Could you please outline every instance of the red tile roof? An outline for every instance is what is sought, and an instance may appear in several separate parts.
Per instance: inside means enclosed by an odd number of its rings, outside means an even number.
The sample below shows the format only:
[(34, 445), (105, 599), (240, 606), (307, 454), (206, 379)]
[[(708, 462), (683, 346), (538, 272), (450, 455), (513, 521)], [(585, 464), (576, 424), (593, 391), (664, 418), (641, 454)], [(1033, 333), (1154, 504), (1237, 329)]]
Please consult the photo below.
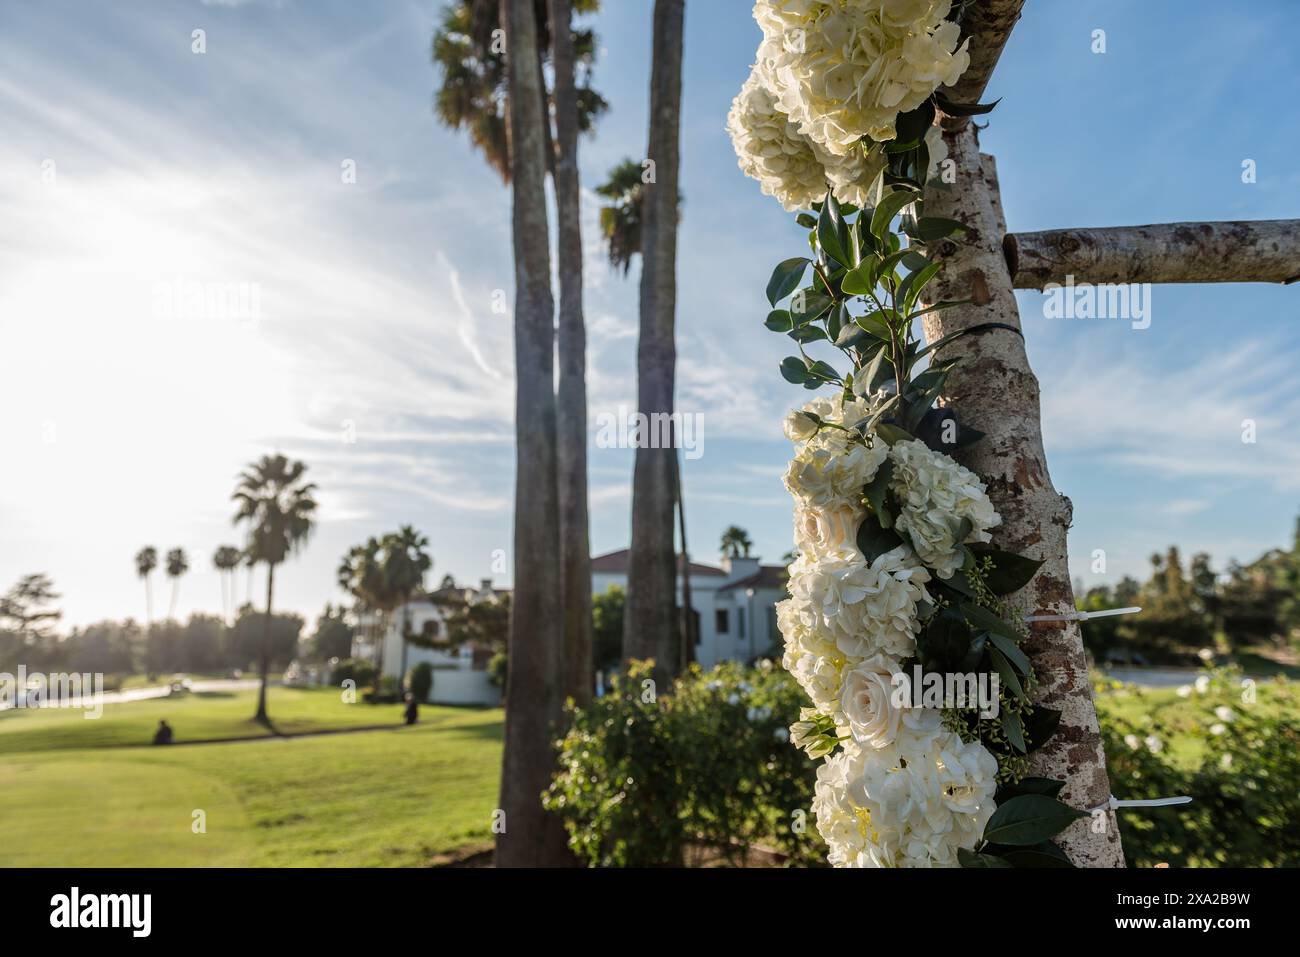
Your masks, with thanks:
[[(591, 571), (609, 573), (627, 573), (629, 564), (629, 549), (621, 549), (591, 558)], [(696, 562), (690, 562), (690, 571), (691, 575), (726, 577), (726, 573), (721, 568)], [(680, 555), (677, 555), (676, 568), (680, 572), (682, 564)]]

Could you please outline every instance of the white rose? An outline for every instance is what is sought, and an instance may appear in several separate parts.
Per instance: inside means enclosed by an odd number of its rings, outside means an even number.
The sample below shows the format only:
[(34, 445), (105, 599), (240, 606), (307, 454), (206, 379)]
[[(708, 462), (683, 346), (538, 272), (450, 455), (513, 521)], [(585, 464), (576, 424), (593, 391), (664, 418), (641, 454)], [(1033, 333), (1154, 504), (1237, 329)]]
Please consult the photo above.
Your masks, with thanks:
[(901, 671), (897, 662), (884, 656), (876, 655), (845, 670), (841, 695), (841, 708), (853, 737), (860, 745), (876, 748), (885, 747), (894, 741), (900, 725), (900, 708), (895, 706), (895, 692), (894, 675)]

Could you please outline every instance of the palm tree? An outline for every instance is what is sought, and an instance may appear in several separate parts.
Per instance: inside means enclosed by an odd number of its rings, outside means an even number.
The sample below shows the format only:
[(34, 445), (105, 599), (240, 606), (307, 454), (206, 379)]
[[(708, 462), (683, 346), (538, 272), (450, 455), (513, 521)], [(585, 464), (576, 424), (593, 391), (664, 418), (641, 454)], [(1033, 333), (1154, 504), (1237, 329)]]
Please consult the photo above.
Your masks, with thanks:
[(609, 177), (605, 183), (596, 187), (595, 192), (611, 202), (602, 206), (600, 213), (600, 225), (610, 263), (626, 275), (630, 267), (633, 257), (641, 252), (644, 185), (642, 181), (644, 170), (641, 164), (631, 159), (626, 159), (610, 170)]
[(720, 549), (723, 555), (734, 558), (739, 557), (749, 557), (753, 543), (744, 529), (731, 524), (721, 534)]
[[(337, 570), (337, 582), (342, 589), (354, 597), (360, 613), (369, 612), (382, 616), (383, 590), (382, 570), (379, 558), (380, 546), (378, 539), (371, 537), (365, 544), (352, 547), (343, 558)], [(378, 673), (382, 672), (382, 658), (383, 650), (382, 640), (376, 644), (375, 655)], [(374, 644), (375, 629), (372, 623), (369, 639)], [(380, 624), (382, 636), (382, 627), (387, 623), (381, 620)]]
[(499, 804), (509, 825), (496, 836), (496, 863), (500, 866), (539, 866), (571, 861), (559, 817), (543, 810), (540, 798), (556, 766), (550, 730), (562, 713), (563, 651), (554, 371), (553, 299), (550, 283), (544, 123), (536, 26), (531, 0), (502, 0), (506, 23), (511, 161), (513, 246), (515, 265), (516, 474), (514, 510), (514, 594), (509, 626), (504, 755)]
[[(675, 376), (676, 241), (679, 212), (680, 119), (684, 0), (655, 0), (654, 15), (649, 142), (648, 155), (656, 174), (643, 184), (642, 259), (638, 353), (638, 411), (647, 416), (672, 413)], [(633, 481), (632, 526), (624, 632), (624, 657), (654, 659), (663, 685), (676, 673), (679, 659), (675, 614), (674, 507), (675, 448), (656, 448), (643, 435), (637, 446)]]
[[(425, 576), (432, 567), (432, 559), (427, 552), (429, 540), (411, 526), (405, 525), (396, 533), (385, 536), (383, 542), (385, 549), (383, 564), (383, 573), (398, 607), (408, 606), (413, 597), (423, 588)], [(405, 680), (408, 650), (409, 612), (407, 607), (403, 623), (399, 680)]]
[[(454, 0), (443, 9), (441, 22), (432, 39), (431, 60), (442, 76), (433, 102), (438, 119), (448, 128), (468, 130), (471, 141), (505, 183), (510, 181), (509, 132), (507, 97), (508, 85), (505, 51), (492, 35), (501, 24), (500, 0)], [(581, 80), (575, 91), (578, 131), (585, 133), (594, 129), (596, 119), (609, 108), (606, 100), (591, 87), (596, 39), (591, 29), (574, 29), (570, 24), (571, 54)], [(532, 0), (539, 45), (537, 94), (543, 98), (543, 119), (550, 117), (555, 98), (547, 91), (543, 69), (552, 39), (550, 24), (559, 20), (551, 13), (546, 0)], [(549, 121), (543, 124), (547, 170), (555, 169), (554, 137)], [(598, 12), (600, 0), (572, 0), (573, 11), (579, 15)]]
[(557, 155), (554, 175), (558, 220), (558, 266), (560, 297), (558, 332), (559, 376), (557, 403), (559, 510), (565, 668), (564, 692), (582, 706), (590, 701), (593, 690), (592, 640), (592, 586), (590, 558), (586, 439), (587, 415), (585, 332), (582, 295), (583, 282), (578, 161), (579, 106), (575, 81), (575, 55), (571, 22), (571, 0), (549, 0), (553, 56), (555, 118)]
[(223, 616), (227, 621), (231, 619), (235, 602), (235, 590), (234, 571), (240, 564), (242, 560), (242, 553), (236, 546), (222, 545), (215, 550), (212, 559), (214, 567), (218, 570), (222, 589), (222, 600)]
[(141, 549), (135, 556), (135, 563), (137, 574), (144, 582), (146, 593), (146, 630), (151, 627), (152, 613), (151, 574), (158, 564), (158, 557), (156, 548), (149, 546)]
[(166, 557), (166, 573), (172, 583), (168, 619), (174, 619), (178, 596), (179, 578), (189, 570), (187, 557), (183, 549), (175, 548), (168, 551)]
[(259, 663), (260, 685), (256, 721), (269, 725), (266, 705), (266, 696), (269, 665), (274, 569), (305, 544), (313, 528), (316, 503), (313, 497), (316, 485), (302, 480), (307, 467), (302, 461), (291, 461), (282, 454), (265, 456), (242, 472), (232, 499), (238, 505), (233, 523), (247, 522), (246, 558), (252, 564), (260, 562), (267, 565), (267, 591), (263, 641)]

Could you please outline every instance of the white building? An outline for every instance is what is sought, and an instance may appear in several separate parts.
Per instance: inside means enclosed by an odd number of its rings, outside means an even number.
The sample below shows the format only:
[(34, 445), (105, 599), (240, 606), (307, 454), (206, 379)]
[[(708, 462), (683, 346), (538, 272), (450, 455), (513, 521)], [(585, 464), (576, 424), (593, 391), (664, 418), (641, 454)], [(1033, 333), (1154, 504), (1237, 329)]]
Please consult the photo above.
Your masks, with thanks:
[[(761, 564), (758, 558), (722, 558), (720, 566), (692, 562), (690, 566), (691, 605), (695, 615), (697, 640), (695, 658), (705, 670), (726, 659), (747, 662), (769, 655), (780, 656), (774, 604), (785, 596), (785, 567)], [(435, 669), (431, 701), (436, 704), (498, 705), (502, 691), (490, 683), (486, 667), (493, 650), (468, 644), (443, 648), (423, 648), (402, 640), (403, 633), (419, 634), (435, 642), (446, 630), (443, 607), (436, 599), (448, 596), (445, 588), (405, 604), (393, 614), (383, 640), (383, 675), (399, 679), (412, 667), (427, 660)], [(627, 589), (628, 549), (593, 557), (591, 564), (593, 595), (603, 594), (612, 584)], [(374, 617), (363, 616), (351, 649), (354, 657), (375, 660)], [(509, 592), (492, 586), (491, 579), (483, 579), (477, 588), (453, 588), (467, 602), (490, 600)], [(677, 601), (682, 604), (679, 557)]]
[[(396, 610), (383, 637), (383, 675), (400, 680), (407, 671), (425, 661), (433, 666), (433, 686), (430, 697), (432, 704), (497, 706), (501, 701), (501, 691), (488, 679), (487, 664), (493, 649), (479, 647), (472, 642), (445, 648), (418, 646), (402, 639), (405, 633), (417, 634), (436, 643), (446, 632), (444, 607), (437, 599), (457, 596), (473, 603), (508, 594), (508, 590), (494, 588), (490, 579), (483, 579), (478, 587), (445, 587), (421, 596)], [(375, 616), (363, 615), (352, 648), (352, 656), (374, 661), (376, 657), (376, 642), (371, 638), (376, 626)]]
[[(695, 615), (697, 640), (695, 658), (706, 670), (724, 660), (749, 661), (773, 654), (780, 640), (775, 617), (775, 603), (785, 597), (786, 570), (784, 566), (762, 565), (759, 558), (724, 558), (720, 567), (694, 562), (690, 566), (691, 605)], [(593, 594), (601, 594), (614, 584), (626, 589), (629, 552), (625, 549), (592, 558)], [(677, 603), (683, 604), (681, 584), (681, 561), (678, 557)]]

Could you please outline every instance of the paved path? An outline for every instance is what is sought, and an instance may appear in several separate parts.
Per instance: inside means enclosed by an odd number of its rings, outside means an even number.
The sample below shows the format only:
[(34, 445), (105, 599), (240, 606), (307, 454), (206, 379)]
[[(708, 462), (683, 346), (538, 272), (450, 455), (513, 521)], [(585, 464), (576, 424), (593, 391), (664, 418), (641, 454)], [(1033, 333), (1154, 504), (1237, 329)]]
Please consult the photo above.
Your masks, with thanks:
[[(125, 691), (103, 692), (98, 700), (104, 704), (114, 704), (168, 697), (172, 694), (171, 685), (164, 685), (130, 689)], [(258, 679), (214, 679), (193, 681), (189, 686), (189, 691), (197, 693), (229, 692), (256, 689), (259, 685)], [(75, 698), (62, 698), (41, 700), (37, 707), (55, 707), (76, 708), (82, 705), (83, 700), (92, 697), (86, 694)], [(16, 702), (8, 701), (0, 703), (0, 711), (17, 707)], [(32, 705), (24, 703), (24, 707), (32, 707)], [(93, 698), (88, 703), (95, 703)]]

